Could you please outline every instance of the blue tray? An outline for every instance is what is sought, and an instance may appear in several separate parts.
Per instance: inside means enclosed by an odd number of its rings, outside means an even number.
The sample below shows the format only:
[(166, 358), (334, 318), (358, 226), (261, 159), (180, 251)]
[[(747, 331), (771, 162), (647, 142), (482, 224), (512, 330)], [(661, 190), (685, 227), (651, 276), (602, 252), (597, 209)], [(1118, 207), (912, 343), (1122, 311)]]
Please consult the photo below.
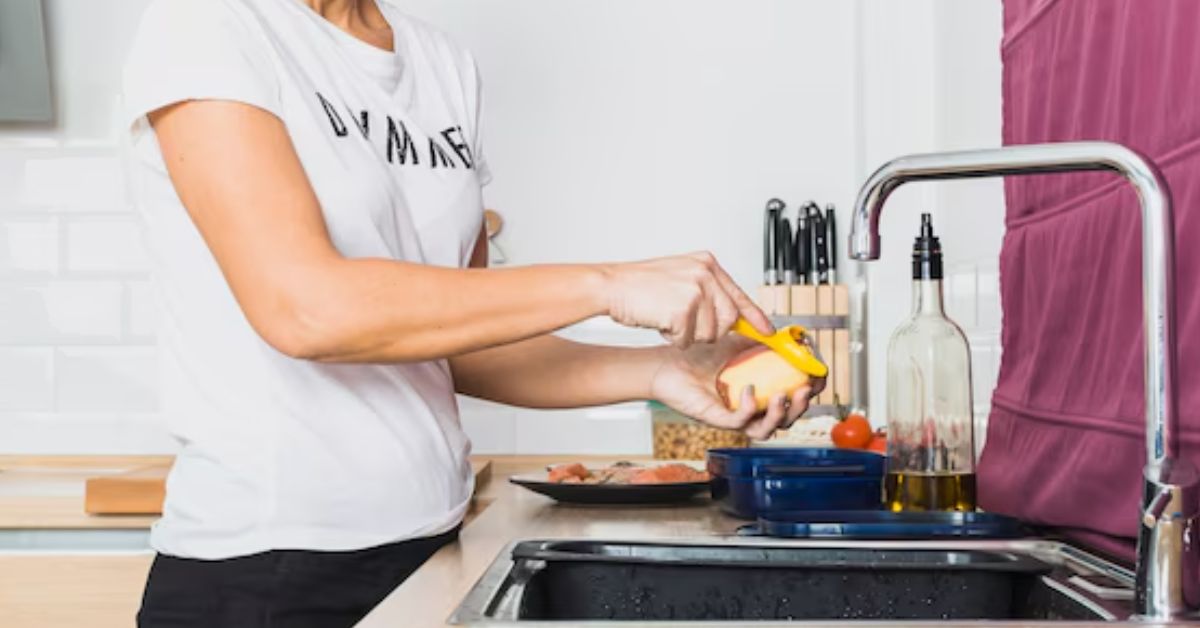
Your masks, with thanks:
[(756, 525), (747, 526), (757, 535), (786, 538), (887, 539), (944, 538), (1016, 538), (1026, 535), (1020, 521), (1003, 515), (977, 512), (914, 512), (856, 511), (807, 511), (776, 513), (759, 518)]

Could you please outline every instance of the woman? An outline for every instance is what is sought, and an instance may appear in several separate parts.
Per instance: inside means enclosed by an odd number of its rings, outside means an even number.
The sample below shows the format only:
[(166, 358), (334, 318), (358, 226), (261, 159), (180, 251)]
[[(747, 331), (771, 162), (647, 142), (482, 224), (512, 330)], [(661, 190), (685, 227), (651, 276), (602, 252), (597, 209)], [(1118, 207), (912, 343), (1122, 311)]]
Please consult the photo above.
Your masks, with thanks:
[[(713, 391), (716, 368), (746, 345), (725, 335), (738, 315), (767, 332), (771, 324), (708, 254), (696, 254), (628, 264), (539, 266), (487, 271), (480, 190), (490, 177), (480, 142), (480, 86), (472, 58), (437, 31), (375, 0), (154, 0), (143, 18), (126, 70), (126, 101), (131, 128), (132, 179), (149, 235), (161, 308), (165, 414), (182, 446), (170, 477), (163, 517), (151, 534), (157, 552), (138, 620), (144, 626), (351, 626), (440, 546), (454, 539), (472, 489), (467, 440), (458, 423), (454, 392), (526, 407), (570, 407), (654, 398), (708, 423), (765, 437), (803, 413), (810, 390), (774, 399), (767, 413), (728, 412)], [(576, 345), (548, 333), (598, 314), (630, 326), (659, 329), (673, 345), (650, 350)]]

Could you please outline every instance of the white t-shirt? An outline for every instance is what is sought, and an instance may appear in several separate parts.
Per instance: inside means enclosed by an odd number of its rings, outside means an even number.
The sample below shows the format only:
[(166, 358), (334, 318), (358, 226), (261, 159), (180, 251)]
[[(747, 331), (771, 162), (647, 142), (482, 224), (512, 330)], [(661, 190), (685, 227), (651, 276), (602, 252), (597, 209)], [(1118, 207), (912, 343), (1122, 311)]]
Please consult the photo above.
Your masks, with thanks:
[(163, 518), (152, 531), (153, 547), (173, 556), (218, 559), (277, 549), (350, 550), (444, 532), (460, 522), (472, 491), (468, 440), (460, 426), (450, 371), (445, 361), (390, 365), (328, 365), (292, 359), (274, 350), (252, 330), (170, 182), (147, 113), (176, 102), (200, 99), (238, 101), (269, 111), (284, 122), (319, 200), (333, 243), (345, 257), (382, 257), (454, 268), (468, 265), (482, 221), (481, 187), (489, 180), (479, 138), (479, 84), (473, 59), (441, 33), (380, 2), (395, 34), (395, 53), (347, 47), (358, 43), (297, 0), (153, 0), (142, 20), (125, 72), (125, 100), (130, 127), (130, 170), (135, 199), (145, 219), (161, 316), (162, 394), (167, 422), (182, 446), (168, 482)]

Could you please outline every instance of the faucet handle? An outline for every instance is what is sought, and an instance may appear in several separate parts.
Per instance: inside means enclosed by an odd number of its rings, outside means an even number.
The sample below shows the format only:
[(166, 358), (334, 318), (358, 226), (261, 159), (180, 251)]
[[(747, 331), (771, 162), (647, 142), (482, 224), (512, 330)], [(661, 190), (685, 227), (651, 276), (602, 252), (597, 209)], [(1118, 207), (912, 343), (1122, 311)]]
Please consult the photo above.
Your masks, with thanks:
[(1170, 519), (1179, 518), (1190, 518), (1200, 513), (1200, 471), (1186, 459), (1167, 458), (1147, 465), (1144, 472), (1147, 485), (1142, 520), (1145, 526), (1153, 528), (1164, 516)]
[(1153, 497), (1143, 513), (1142, 521), (1145, 526), (1149, 528), (1153, 528), (1162, 516), (1172, 498), (1172, 490), (1169, 488), (1162, 488)]

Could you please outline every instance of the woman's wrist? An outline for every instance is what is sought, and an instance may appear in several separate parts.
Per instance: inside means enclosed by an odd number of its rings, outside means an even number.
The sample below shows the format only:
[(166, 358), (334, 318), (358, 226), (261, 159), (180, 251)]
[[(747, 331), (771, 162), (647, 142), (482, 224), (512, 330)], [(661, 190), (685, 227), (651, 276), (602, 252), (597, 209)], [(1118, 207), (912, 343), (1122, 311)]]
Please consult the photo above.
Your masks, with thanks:
[(591, 306), (598, 316), (611, 316), (616, 270), (617, 264), (588, 264), (583, 266), (584, 274), (583, 282), (587, 289)]
[(601, 385), (621, 401), (640, 401), (657, 399), (654, 392), (654, 380), (669, 358), (667, 353), (668, 347), (650, 347), (640, 348), (618, 347), (607, 347), (608, 355), (602, 358), (604, 366)]
[(661, 401), (657, 392), (655, 383), (658, 376), (674, 358), (675, 348), (669, 345), (658, 346), (645, 349), (643, 358), (646, 370), (641, 375), (643, 399)]

